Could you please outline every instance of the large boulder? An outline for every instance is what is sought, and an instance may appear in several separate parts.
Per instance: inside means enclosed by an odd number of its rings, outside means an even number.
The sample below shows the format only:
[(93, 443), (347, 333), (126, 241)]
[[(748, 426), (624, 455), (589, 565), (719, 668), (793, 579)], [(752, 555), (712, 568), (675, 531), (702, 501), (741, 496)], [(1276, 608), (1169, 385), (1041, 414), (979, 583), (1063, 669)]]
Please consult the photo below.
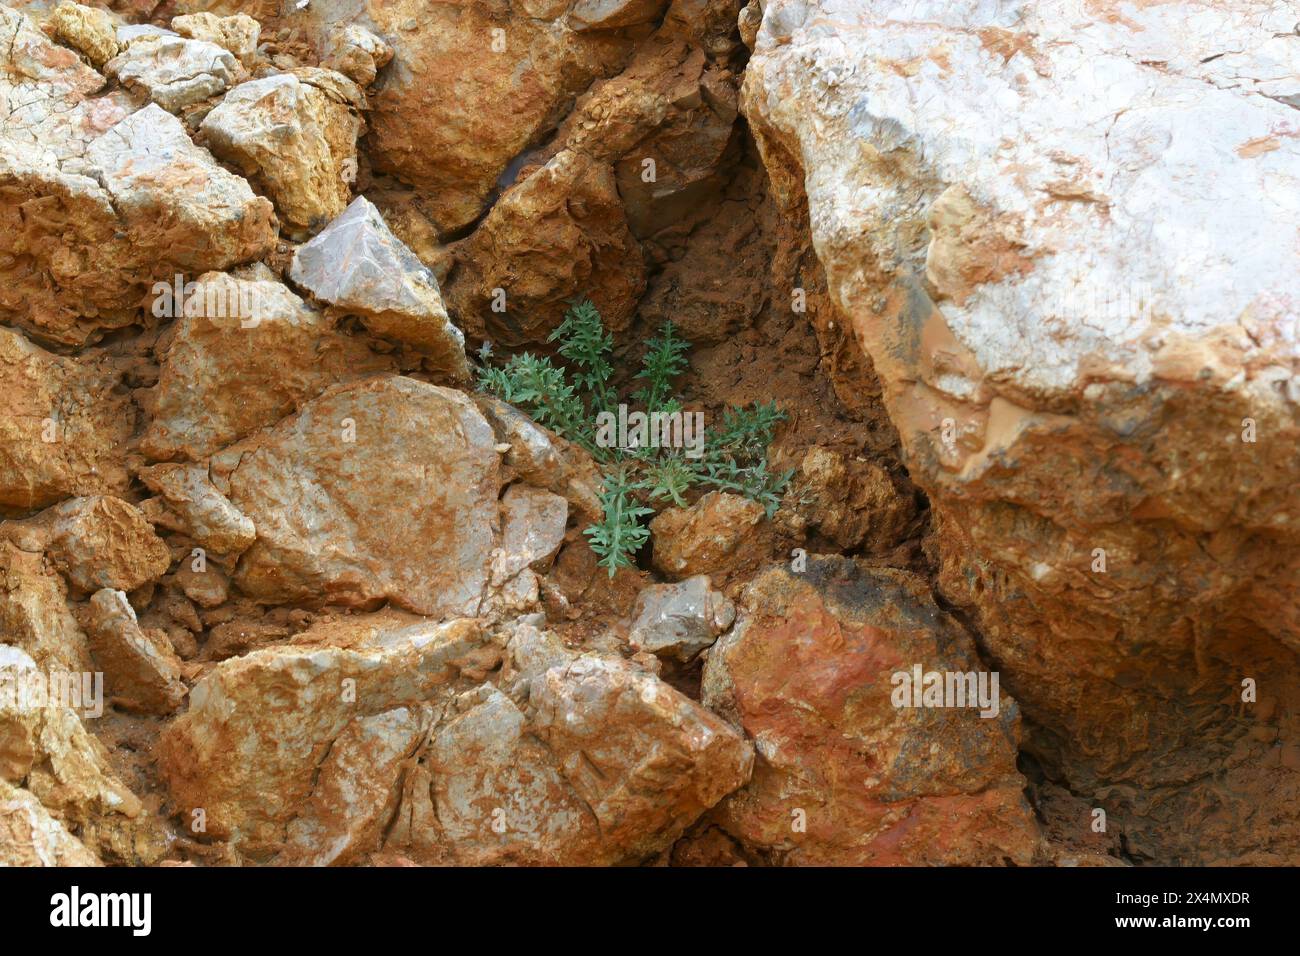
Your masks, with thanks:
[[(1300, 451), (1300, 298), (1294, 276), (1300, 208), (1286, 196), (1300, 176), (1300, 141), (1293, 136), (1300, 61), (1293, 12), (1269, 2), (1134, 4), (957, 4), (908, 0), (768, 0), (745, 79), (742, 101), (779, 195), (791, 209), (805, 202), (833, 299), (876, 365), (911, 473), (933, 502), (944, 595), (968, 609), (1030, 724), (1026, 747), (1050, 777), (1108, 812), (1134, 859), (1197, 862), (1300, 859), (1300, 774), (1273, 744), (1299, 732), (1294, 657), (1300, 646), (1300, 486), (1292, 479)], [(1272, 675), (1258, 698), (1242, 685)]]
[[(1027, 784), (1016, 768), (1019, 714), (1016, 702), (1005, 696), (960, 625), (937, 608), (921, 580), (900, 570), (870, 570), (845, 558), (816, 557), (801, 572), (778, 567), (761, 575), (746, 590), (737, 624), (707, 652), (703, 683), (703, 702), (742, 727), (759, 752), (752, 781), (717, 808), (714, 818), (745, 846), (775, 862), (790, 865), (1028, 865), (1039, 850), (1038, 828), (1023, 791)], [(899, 694), (901, 672), (910, 680), (917, 669), (923, 674), (962, 674), (962, 697), (943, 698), (933, 707), (928, 697)]]

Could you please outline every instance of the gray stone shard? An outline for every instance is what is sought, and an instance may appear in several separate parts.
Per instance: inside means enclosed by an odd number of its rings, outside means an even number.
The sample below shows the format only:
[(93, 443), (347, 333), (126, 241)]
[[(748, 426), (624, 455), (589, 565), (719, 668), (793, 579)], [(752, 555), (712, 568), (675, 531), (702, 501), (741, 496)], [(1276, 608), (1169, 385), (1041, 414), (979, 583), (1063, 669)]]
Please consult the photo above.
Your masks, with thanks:
[(432, 364), (457, 378), (469, 378), (462, 333), (449, 320), (435, 276), (403, 243), (395, 237), (374, 205), (360, 196), (321, 233), (296, 251), (290, 274), (292, 281), (338, 312), (359, 315), (373, 333), (405, 343), (427, 355)]

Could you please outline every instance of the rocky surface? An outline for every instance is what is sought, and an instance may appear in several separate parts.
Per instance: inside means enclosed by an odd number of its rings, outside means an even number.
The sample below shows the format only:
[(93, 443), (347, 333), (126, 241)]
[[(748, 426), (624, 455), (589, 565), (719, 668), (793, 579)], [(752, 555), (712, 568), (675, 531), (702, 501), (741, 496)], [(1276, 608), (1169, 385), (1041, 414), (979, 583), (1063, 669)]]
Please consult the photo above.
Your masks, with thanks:
[[(1110, 865), (1298, 862), (1300, 549), (1297, 283), (1300, 59), (1294, 12), (1275, 0), (954, 4), (928, 0), (590, 0), (110, 3), (0, 3), (0, 448), (0, 865)], [(673, 394), (714, 433), (729, 409), (774, 401), (782, 414), (766, 462), (790, 484), (766, 510), (724, 475), (671, 501), (636, 488), (650, 540), (611, 576), (585, 532), (603, 517), (609, 457), (552, 416), (547, 426), (476, 387), (478, 368), (527, 352), (559, 361), (551, 335), (576, 298), (592, 300), (612, 338), (610, 389), (632, 402), (647, 341), (670, 320), (690, 346)]]
[(1032, 722), (1027, 746), (1050, 776), (1121, 819), (1136, 858), (1188, 862), (1269, 860), (1275, 840), (1293, 847), (1300, 825), (1292, 809), (1299, 781), (1286, 763), (1293, 685), (1277, 677), (1267, 705), (1242, 706), (1242, 679), (1281, 668), (1298, 644), (1293, 602), (1300, 551), (1294, 471), (1300, 437), (1294, 241), (1297, 209), (1280, 198), (1300, 169), (1294, 109), (1300, 51), (1292, 13), (1277, 3), (1061, 4), (824, 3), (776, 2), (766, 3), (744, 89), (744, 106), (785, 203), (808, 204), (813, 234), (835, 301), (876, 364), (911, 472), (936, 507), (942, 591), (974, 615), (990, 653)]

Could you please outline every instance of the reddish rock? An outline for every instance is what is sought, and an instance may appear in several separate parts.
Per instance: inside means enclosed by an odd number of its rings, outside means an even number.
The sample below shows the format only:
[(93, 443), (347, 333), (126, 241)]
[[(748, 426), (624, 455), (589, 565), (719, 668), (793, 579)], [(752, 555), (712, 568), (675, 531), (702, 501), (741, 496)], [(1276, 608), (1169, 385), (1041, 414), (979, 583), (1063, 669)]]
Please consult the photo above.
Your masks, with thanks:
[[(923, 581), (902, 571), (869, 569), (846, 558), (814, 557), (802, 573), (776, 568), (761, 575), (746, 589), (736, 626), (707, 652), (703, 683), (703, 702), (743, 728), (758, 752), (752, 781), (718, 807), (713, 818), (746, 847), (777, 863), (792, 865), (1026, 865), (1034, 862), (1041, 839), (1016, 765), (1020, 710), (1013, 699), (997, 693), (965, 630), (935, 606)], [(923, 672), (985, 673), (986, 711), (975, 700), (962, 707), (897, 707), (898, 675), (919, 666)]]

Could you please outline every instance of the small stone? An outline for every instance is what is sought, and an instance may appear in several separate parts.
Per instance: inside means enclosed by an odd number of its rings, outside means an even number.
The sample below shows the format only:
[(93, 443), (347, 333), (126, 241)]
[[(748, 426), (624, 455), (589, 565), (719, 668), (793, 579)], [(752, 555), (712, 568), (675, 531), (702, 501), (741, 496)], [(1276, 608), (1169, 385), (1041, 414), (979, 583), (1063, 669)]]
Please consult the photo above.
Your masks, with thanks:
[(719, 635), (730, 627), (735, 617), (735, 606), (723, 593), (712, 590), (709, 578), (704, 575), (697, 575), (675, 584), (650, 585), (638, 595), (628, 636), (629, 645), (636, 651), (645, 651), (685, 663), (713, 644)]

